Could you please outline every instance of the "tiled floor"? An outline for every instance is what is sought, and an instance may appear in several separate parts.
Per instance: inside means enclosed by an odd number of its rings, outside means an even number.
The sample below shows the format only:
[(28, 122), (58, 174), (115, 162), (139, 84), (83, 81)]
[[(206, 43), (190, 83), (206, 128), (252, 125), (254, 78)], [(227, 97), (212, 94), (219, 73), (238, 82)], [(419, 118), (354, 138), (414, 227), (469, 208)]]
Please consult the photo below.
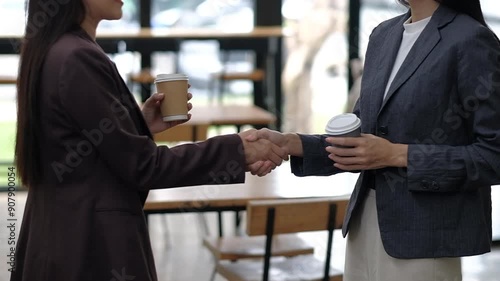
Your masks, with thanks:
[[(161, 281), (208, 281), (213, 268), (213, 262), (210, 255), (201, 245), (202, 231), (199, 214), (189, 214), (161, 215), (153, 215), (150, 220), (150, 233), (156, 260), (157, 270)], [(495, 245), (492, 252), (481, 256), (462, 258), (464, 281), (498, 281), (500, 274), (500, 245)], [(7, 238), (9, 234), (7, 227), (7, 193), (0, 193), (0, 281), (8, 280), (8, 270), (7, 259), (8, 249)], [(337, 268), (343, 268), (343, 258), (345, 247), (345, 242), (340, 233), (336, 231), (334, 239), (332, 265)], [(303, 235), (315, 245), (316, 253), (321, 257), (325, 251), (325, 233), (320, 232)], [(26, 194), (22, 192), (16, 192), (16, 217), (20, 225), (21, 215), (24, 207)], [(226, 213), (224, 217), (225, 234), (235, 234), (231, 227), (234, 218), (232, 213)], [(215, 234), (216, 218), (214, 214), (206, 214), (210, 233)], [(220, 281), (225, 280), (219, 276), (215, 280)], [(500, 197), (496, 191), (496, 199), (500, 201)]]

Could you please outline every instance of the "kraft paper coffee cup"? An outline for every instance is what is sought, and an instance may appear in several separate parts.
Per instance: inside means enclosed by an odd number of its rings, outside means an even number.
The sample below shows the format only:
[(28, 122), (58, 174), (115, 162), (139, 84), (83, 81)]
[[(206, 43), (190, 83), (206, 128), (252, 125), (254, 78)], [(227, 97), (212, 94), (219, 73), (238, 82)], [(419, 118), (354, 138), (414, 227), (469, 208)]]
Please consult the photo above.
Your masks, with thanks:
[(161, 104), (161, 109), (163, 121), (168, 121), (187, 120), (188, 118), (187, 98), (188, 92), (188, 76), (181, 74), (158, 74), (155, 80), (156, 89), (158, 93), (163, 93), (165, 96)]
[(326, 126), (325, 130), (327, 135), (334, 137), (359, 137), (361, 133), (361, 120), (354, 114), (350, 113), (346, 113), (335, 116), (329, 120)]

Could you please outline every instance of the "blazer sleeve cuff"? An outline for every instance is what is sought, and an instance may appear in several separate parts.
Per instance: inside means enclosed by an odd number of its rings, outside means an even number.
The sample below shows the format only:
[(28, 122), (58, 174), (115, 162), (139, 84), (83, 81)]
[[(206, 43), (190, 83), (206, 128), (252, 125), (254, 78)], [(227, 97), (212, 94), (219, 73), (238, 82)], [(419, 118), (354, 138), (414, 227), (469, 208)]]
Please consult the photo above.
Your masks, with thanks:
[(293, 174), (300, 177), (309, 176), (328, 176), (339, 172), (341, 171), (333, 166), (334, 162), (328, 157), (328, 152), (324, 149), (330, 144), (325, 141), (326, 135), (306, 135), (298, 134), (302, 141), (303, 157), (299, 157), (291, 156), (291, 170)]
[(226, 160), (224, 165), (214, 165), (211, 170), (210, 177), (211, 175), (214, 184), (229, 184), (244, 183), (245, 181), (246, 161), (243, 148), (243, 144), (240, 137), (236, 134), (231, 134), (229, 135), (223, 135), (214, 137), (208, 140), (207, 143), (214, 142), (221, 146), (220, 147), (219, 154), (221, 158)]
[[(458, 169), (454, 170), (446, 165), (447, 161), (444, 160), (448, 158), (457, 158), (458, 155), (449, 156), (451, 152), (446, 153), (442, 152), (435, 146), (411, 144), (408, 148), (408, 152), (409, 158), (407, 172), (407, 183), (409, 191), (420, 192), (451, 192), (460, 190), (464, 183), (463, 170)], [(432, 154), (432, 157), (425, 157), (429, 154)]]

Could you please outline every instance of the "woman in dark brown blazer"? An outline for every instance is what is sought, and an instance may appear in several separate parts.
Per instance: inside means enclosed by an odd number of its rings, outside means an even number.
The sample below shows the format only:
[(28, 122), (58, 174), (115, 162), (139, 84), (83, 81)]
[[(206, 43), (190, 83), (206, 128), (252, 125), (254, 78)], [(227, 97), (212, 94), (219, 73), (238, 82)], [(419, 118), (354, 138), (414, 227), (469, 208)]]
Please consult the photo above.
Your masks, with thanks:
[(16, 163), (22, 183), (29, 188), (29, 192), (20, 235), (17, 242), (16, 265), (12, 269), (11, 281), (99, 281), (122, 280), (152, 281), (157, 279), (144, 213), (142, 208), (150, 189), (205, 184), (243, 183), (246, 170), (263, 175), (287, 158), (285, 151), (267, 141), (249, 142), (242, 140), (249, 132), (212, 138), (204, 142), (173, 147), (156, 146), (151, 135), (176, 124), (161, 122), (158, 105), (163, 96), (155, 95), (146, 102), (141, 112), (120, 76), (115, 66), (95, 42), (95, 34), (98, 23), (102, 20), (120, 19), (123, 2), (119, 0), (29, 0), (28, 5), (28, 22), (21, 52), (18, 89), (18, 121), (16, 145)]

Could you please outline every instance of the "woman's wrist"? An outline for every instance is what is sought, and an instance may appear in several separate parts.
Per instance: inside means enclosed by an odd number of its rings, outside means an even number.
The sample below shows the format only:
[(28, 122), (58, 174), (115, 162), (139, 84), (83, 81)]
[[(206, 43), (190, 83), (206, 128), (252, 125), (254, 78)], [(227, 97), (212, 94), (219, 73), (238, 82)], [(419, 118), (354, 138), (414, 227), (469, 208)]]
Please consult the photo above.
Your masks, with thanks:
[(302, 141), (298, 134), (292, 133), (286, 133), (284, 134), (286, 142), (285, 147), (287, 147), (291, 156), (296, 156), (301, 157), (303, 156), (303, 152)]
[(402, 167), (404, 168), (408, 166), (408, 145), (406, 144), (393, 144), (393, 147), (391, 155), (393, 155), (394, 156), (390, 159), (392, 160), (390, 164), (390, 166), (395, 167)]

